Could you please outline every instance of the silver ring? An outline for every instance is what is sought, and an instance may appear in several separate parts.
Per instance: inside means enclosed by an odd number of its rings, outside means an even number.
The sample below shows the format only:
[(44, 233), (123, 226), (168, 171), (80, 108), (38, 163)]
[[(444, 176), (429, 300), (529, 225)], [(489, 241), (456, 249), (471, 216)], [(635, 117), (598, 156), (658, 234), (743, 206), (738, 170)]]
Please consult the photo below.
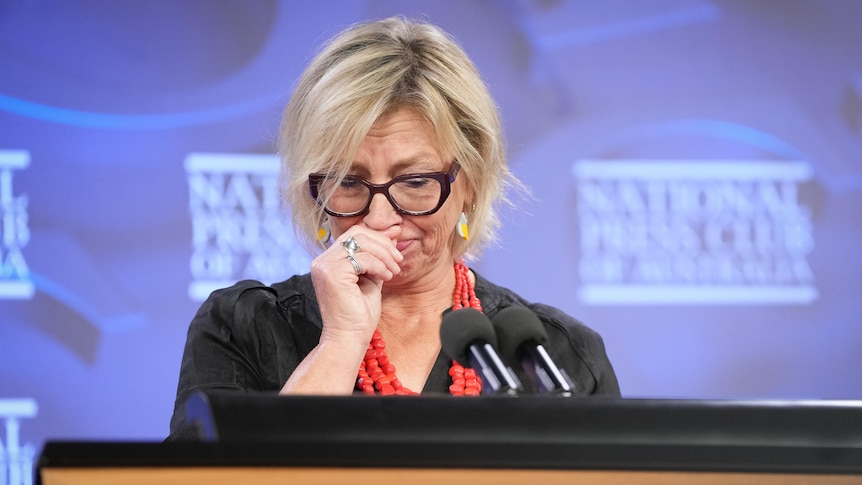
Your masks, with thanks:
[(362, 270), (362, 269), (358, 261), (351, 254), (347, 254), (347, 258), (352, 264), (354, 268), (355, 272), (357, 276), (361, 274)]
[(356, 254), (361, 248), (359, 244), (353, 237), (354, 236), (349, 236), (342, 244), (349, 256), (353, 257), (352, 256)]

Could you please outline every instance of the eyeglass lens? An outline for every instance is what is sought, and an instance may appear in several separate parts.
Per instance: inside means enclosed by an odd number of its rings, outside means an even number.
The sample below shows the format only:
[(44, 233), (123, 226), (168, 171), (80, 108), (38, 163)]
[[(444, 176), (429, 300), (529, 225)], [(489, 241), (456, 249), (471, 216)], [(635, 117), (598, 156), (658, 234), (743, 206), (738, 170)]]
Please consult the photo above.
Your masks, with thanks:
[[(390, 200), (401, 209), (405, 211), (419, 213), (433, 210), (439, 203), (442, 191), (442, 186), (439, 179), (431, 176), (412, 175), (397, 177), (377, 191), (386, 192)], [(320, 194), (327, 203), (326, 208), (333, 212), (340, 214), (351, 214), (363, 211), (369, 203), (372, 195), (371, 187), (363, 179), (353, 176), (347, 176), (340, 182), (330, 178), (323, 179), (319, 186)]]

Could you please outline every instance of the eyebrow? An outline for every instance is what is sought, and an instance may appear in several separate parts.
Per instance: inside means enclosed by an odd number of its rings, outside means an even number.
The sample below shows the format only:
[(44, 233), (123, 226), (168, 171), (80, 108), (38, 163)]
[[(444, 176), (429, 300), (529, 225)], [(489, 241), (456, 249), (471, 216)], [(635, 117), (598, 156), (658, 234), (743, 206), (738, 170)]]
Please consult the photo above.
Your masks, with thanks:
[[(414, 157), (399, 161), (388, 167), (388, 176), (393, 177), (404, 174), (437, 172), (446, 170), (446, 166), (435, 168), (438, 164), (436, 156), (431, 156), (419, 155)], [(349, 175), (364, 177), (369, 176), (369, 171), (367, 167), (363, 165), (358, 165), (354, 162), (348, 171)]]

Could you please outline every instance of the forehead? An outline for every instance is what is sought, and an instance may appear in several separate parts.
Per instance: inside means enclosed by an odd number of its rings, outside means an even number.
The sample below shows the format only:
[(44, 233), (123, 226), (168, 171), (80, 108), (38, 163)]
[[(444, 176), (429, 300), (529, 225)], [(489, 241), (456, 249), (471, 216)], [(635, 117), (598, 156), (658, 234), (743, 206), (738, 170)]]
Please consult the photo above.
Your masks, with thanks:
[(437, 149), (439, 145), (435, 131), (425, 118), (413, 109), (401, 108), (382, 115), (372, 126), (364, 138), (362, 143), (367, 149), (382, 145), (387, 146), (391, 145), (408, 144), (426, 145)]
[(443, 150), (434, 130), (422, 115), (409, 108), (402, 108), (383, 115), (377, 120), (361, 142), (351, 166), (353, 170), (382, 171), (387, 172), (393, 169), (405, 169), (440, 170), (446, 162)]

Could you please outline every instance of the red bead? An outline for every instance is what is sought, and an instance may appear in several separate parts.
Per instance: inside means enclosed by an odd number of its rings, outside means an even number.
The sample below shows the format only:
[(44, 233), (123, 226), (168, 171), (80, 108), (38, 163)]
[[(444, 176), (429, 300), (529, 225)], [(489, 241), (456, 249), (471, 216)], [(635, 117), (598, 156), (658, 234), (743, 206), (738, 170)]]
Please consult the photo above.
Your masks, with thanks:
[[(417, 393), (404, 387), (395, 374), (396, 370), (389, 360), (385, 352), (386, 345), (379, 329), (375, 329), (365, 355), (365, 359), (360, 363), (356, 387), (366, 394), (374, 394), (375, 387), (383, 394), (416, 395)], [(475, 288), (469, 277), (469, 270), (462, 259), (454, 264), (455, 276), (455, 287), (453, 291), (453, 309), (460, 309), (468, 306), (482, 312), (481, 303), (475, 293)], [(453, 383), (449, 388), (451, 395), (480, 395), (482, 384), (474, 369), (465, 368), (453, 360), (448, 373)]]

